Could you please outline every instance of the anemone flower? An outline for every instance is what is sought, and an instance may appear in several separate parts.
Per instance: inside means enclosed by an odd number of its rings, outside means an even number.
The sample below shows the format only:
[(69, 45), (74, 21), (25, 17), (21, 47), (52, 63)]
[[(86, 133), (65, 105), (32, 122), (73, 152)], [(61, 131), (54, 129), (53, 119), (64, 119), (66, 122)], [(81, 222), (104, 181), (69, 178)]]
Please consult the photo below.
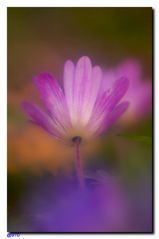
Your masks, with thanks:
[(138, 120), (145, 118), (151, 110), (152, 102), (152, 85), (150, 79), (145, 79), (143, 75), (142, 69), (140, 63), (135, 59), (130, 59), (132, 58), (125, 60), (124, 62), (120, 64), (116, 67), (112, 69), (106, 69), (104, 76), (105, 80), (104, 79), (102, 87), (108, 90), (108, 89), (112, 87), (117, 78), (119, 78), (123, 75), (129, 79), (129, 87), (126, 93), (123, 98), (123, 100), (129, 101), (130, 105), (130, 106), (123, 118), (126, 122), (131, 123), (138, 122)]
[(99, 66), (92, 67), (89, 57), (83, 56), (78, 61), (75, 66), (72, 61), (67, 60), (64, 66), (63, 89), (58, 83), (53, 76), (48, 73), (42, 73), (33, 79), (34, 82), (39, 92), (47, 110), (45, 114), (40, 108), (33, 104), (28, 102), (23, 102), (23, 107), (32, 122), (40, 126), (56, 138), (63, 141), (71, 142), (75, 145), (77, 176), (82, 189), (84, 188), (83, 169), (82, 171), (80, 152), (80, 143), (90, 138), (98, 136), (108, 130), (108, 129), (127, 109), (130, 102), (126, 101), (119, 103), (126, 92), (128, 88), (128, 79), (123, 76), (116, 80), (109, 91), (106, 90), (101, 87), (102, 81), (104, 80), (101, 69)]

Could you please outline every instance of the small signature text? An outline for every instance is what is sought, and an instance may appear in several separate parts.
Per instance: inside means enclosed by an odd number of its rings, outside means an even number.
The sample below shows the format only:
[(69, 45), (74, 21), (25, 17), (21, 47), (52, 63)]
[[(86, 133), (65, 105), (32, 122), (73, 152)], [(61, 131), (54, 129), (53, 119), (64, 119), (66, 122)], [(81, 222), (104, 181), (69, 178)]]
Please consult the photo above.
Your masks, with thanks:
[(8, 232), (7, 237), (20, 237), (20, 233), (9, 233)]

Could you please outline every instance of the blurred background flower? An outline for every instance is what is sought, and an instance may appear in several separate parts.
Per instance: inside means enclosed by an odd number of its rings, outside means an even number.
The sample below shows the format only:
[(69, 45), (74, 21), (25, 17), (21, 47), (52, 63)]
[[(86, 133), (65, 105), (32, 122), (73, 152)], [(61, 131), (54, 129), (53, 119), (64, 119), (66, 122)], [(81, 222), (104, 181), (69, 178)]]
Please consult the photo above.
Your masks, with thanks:
[(103, 81), (102, 89), (103, 88), (104, 88), (108, 90), (111, 89), (116, 79), (121, 77), (123, 76), (129, 79), (129, 86), (128, 90), (123, 99), (129, 101), (130, 105), (128, 110), (126, 112), (122, 118), (121, 122), (128, 125), (128, 126), (131, 124), (138, 123), (139, 120), (143, 120), (147, 115), (151, 113), (152, 105), (152, 88), (151, 79), (144, 79), (144, 74), (143, 74), (141, 65), (137, 60), (133, 59), (130, 59), (126, 60), (114, 69), (108, 69), (105, 73), (105, 81)]
[[(122, 225), (118, 227), (112, 214), (111, 226), (102, 223), (94, 229), (107, 231), (114, 226), (114, 230), (145, 231), (152, 231), (152, 225), (151, 189), (152, 169), (152, 115), (151, 108), (143, 106), (151, 104), (152, 66), (152, 8), (8, 8), (8, 231), (21, 230), (39, 230), (40, 221), (33, 229), (29, 223), (30, 219), (24, 212), (26, 208), (26, 194), (29, 204), (34, 205), (33, 201), (34, 195), (30, 189), (32, 184), (33, 192), (36, 188), (33, 182), (38, 182), (42, 190), (45, 188), (52, 193), (58, 195), (57, 199), (62, 199), (50, 179), (50, 184), (47, 183), (48, 173), (54, 178), (61, 170), (67, 179), (73, 173), (73, 152), (72, 147), (68, 148), (57, 143), (44, 132), (35, 126), (28, 123), (20, 107), (21, 101), (29, 97), (31, 101), (35, 100), (40, 105), (40, 101), (31, 81), (32, 77), (43, 71), (52, 72), (61, 84), (63, 72), (61, 72), (65, 59), (72, 59), (76, 61), (81, 55), (89, 55), (93, 62), (103, 67), (106, 71), (115, 70), (127, 71), (132, 81), (132, 89), (127, 97), (132, 100), (134, 108), (111, 129), (108, 135), (82, 146), (85, 169), (93, 171), (101, 168), (114, 175), (118, 175), (124, 186), (124, 191), (130, 199), (135, 194), (134, 200), (137, 206), (132, 206), (128, 214), (135, 226), (130, 228), (123, 218)], [(98, 193), (99, 200), (105, 200), (106, 193)], [(74, 195), (73, 205), (80, 203)], [(39, 208), (32, 211), (34, 219)], [(137, 68), (133, 70), (128, 70), (128, 65)], [(133, 208), (139, 208), (141, 218), (137, 212)], [(49, 211), (55, 210), (55, 203)], [(96, 219), (89, 227), (96, 224)], [(142, 203), (146, 197), (149, 201)], [(49, 230), (44, 226), (41, 230)], [(86, 206), (88, 202), (83, 199)], [(50, 214), (47, 219), (49, 224)]]

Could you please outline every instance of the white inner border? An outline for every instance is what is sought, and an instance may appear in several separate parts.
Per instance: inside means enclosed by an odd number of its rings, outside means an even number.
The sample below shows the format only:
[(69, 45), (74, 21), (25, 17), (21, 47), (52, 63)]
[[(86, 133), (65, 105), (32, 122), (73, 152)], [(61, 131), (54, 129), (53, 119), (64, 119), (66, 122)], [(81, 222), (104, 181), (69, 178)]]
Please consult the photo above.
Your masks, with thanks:
[(112, 235), (106, 234), (75, 234), (34, 234), (22, 235), (18, 238), (29, 238), (38, 237), (45, 238), (46, 236), (63, 238), (66, 237), (77, 237), (82, 236), (83, 239), (87, 237), (107, 237), (108, 239), (112, 237), (117, 236), (120, 238), (126, 237), (127, 238), (134, 236), (137, 238), (144, 238), (147, 236), (152, 237), (159, 238), (159, 171), (159, 148), (157, 144), (159, 141), (159, 77), (159, 66), (156, 65), (159, 64), (159, 44), (157, 46), (156, 42), (159, 43), (159, 25), (158, 27), (159, 19), (159, 1), (155, 0), (130, 0), (126, 1), (122, 0), (109, 0), (111, 1), (103, 0), (95, 0), (97, 1), (89, 0), (75, 0), (77, 1), (65, 0), (0, 0), (0, 73), (1, 71), (0, 78), (0, 156), (1, 154), (0, 161), (0, 200), (0, 238), (4, 239), (7, 238), (7, 7), (152, 7), (154, 10), (154, 46), (155, 52), (154, 67), (155, 87), (154, 91), (155, 95), (155, 120), (154, 139), (155, 147), (154, 154), (155, 158), (154, 162), (155, 180), (155, 209), (154, 213), (155, 217), (155, 234), (151, 235), (141, 234), (110, 234)]

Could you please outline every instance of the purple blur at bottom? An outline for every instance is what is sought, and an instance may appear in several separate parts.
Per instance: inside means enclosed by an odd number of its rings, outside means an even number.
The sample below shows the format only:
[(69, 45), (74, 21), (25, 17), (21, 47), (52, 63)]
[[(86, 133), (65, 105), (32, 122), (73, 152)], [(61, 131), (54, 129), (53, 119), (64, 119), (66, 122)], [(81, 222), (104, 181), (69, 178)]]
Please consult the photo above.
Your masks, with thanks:
[(75, 181), (73, 180), (66, 180), (65, 178), (55, 181), (50, 178), (40, 183), (33, 189), (34, 193), (31, 191), (30, 196), (27, 197), (25, 209), (25, 215), (29, 215), (28, 217), (30, 225), (29, 232), (152, 232), (151, 218), (152, 210), (152, 201), (151, 197), (152, 193), (144, 189), (141, 183), (142, 192), (141, 196), (132, 192), (128, 194), (117, 181), (117, 179), (102, 173), (99, 181), (92, 179), (87, 179), (85, 192), (80, 192)]

